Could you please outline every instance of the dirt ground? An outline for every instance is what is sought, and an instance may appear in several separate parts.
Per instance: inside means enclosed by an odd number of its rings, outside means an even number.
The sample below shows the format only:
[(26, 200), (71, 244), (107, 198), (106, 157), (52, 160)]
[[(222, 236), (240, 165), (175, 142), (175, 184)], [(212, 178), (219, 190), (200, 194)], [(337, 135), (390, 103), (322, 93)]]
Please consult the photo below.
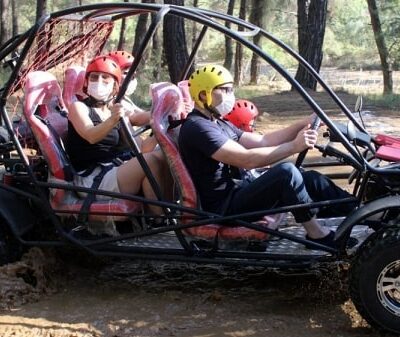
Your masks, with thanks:
[[(0, 267), (0, 336), (81, 337), (142, 337), (165, 336), (196, 337), (245, 337), (340, 336), (345, 337), (368, 336), (380, 336), (358, 314), (348, 296), (346, 281), (346, 266), (339, 266), (316, 270), (309, 274), (282, 274), (253, 267), (233, 268), (205, 265), (169, 264), (157, 262), (129, 261), (102, 261), (85, 259), (75, 254), (66, 256), (49, 250), (31, 249), (20, 262)], [(310, 109), (300, 102), (291, 92), (254, 98), (254, 102), (263, 113), (257, 127), (257, 131), (271, 130), (309, 113)], [(368, 109), (376, 111), (375, 116), (391, 116), (385, 125), (393, 126), (393, 113), (367, 105)], [(348, 106), (353, 106), (357, 97), (342, 93), (341, 97)], [(325, 97), (320, 95), (325, 108), (334, 110)]]

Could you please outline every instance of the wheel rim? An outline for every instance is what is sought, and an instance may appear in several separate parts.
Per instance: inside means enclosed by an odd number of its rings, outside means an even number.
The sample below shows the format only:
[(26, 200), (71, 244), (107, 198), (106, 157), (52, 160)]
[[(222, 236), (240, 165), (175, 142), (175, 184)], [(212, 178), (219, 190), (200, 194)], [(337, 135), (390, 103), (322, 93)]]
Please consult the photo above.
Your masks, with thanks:
[(377, 282), (377, 294), (380, 301), (383, 306), (389, 311), (396, 316), (400, 316), (400, 260), (397, 260), (387, 265), (381, 272), (378, 277)]

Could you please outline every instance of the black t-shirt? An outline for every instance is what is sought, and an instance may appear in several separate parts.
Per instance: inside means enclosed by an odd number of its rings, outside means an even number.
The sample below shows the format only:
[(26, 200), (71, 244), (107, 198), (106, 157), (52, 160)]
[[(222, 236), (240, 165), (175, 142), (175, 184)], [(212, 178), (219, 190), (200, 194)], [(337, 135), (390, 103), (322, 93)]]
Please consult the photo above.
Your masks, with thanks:
[(238, 142), (243, 132), (230, 123), (219, 119), (212, 121), (204, 115), (195, 110), (189, 114), (186, 121), (182, 126), (180, 130), (179, 143), (180, 152), (192, 178), (200, 197), (202, 208), (207, 211), (216, 212), (220, 211), (231, 190), (236, 184), (234, 179), (239, 177), (238, 169), (215, 160), (211, 156), (219, 149), (230, 139)]
[[(68, 131), (66, 143), (66, 150), (73, 166), (76, 171), (81, 171), (90, 168), (99, 163), (105, 163), (110, 162), (117, 158), (123, 152), (127, 150), (122, 144), (122, 142), (119, 131), (119, 124), (112, 129), (107, 136), (100, 141), (94, 144), (91, 144), (79, 135), (76, 131), (72, 123), (68, 122)], [(102, 121), (100, 117), (96, 112), (94, 108), (90, 107), (89, 117), (93, 122), (94, 125), (100, 124)]]

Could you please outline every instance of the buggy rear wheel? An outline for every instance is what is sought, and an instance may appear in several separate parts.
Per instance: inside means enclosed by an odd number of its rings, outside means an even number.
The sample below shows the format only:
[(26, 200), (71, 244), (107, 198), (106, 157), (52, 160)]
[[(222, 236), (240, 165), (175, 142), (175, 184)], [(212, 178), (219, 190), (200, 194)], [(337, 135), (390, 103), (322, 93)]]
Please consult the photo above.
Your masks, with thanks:
[(23, 253), (23, 248), (19, 241), (13, 236), (8, 227), (3, 223), (5, 222), (0, 222), (0, 266), (9, 263), (14, 262), (20, 259)]
[(349, 283), (350, 287), (350, 295), (358, 311), (369, 324), (378, 329), (392, 332), (398, 334), (400, 333), (400, 227), (394, 227), (383, 230), (372, 237), (360, 250), (352, 264)]

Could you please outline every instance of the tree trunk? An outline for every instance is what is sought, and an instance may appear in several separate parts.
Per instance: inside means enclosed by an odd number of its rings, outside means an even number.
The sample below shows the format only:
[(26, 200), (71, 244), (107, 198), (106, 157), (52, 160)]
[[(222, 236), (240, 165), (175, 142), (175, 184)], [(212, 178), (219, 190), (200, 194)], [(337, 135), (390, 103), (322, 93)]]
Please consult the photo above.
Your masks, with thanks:
[(124, 17), (121, 21), (121, 24), (119, 38), (118, 45), (117, 49), (120, 50), (125, 50), (125, 36), (126, 20)]
[(1, 34), (0, 43), (2, 44), (4, 43), (11, 38), (11, 32), (9, 28), (10, 27), (9, 22), (10, 14), (10, 1), (8, 0), (1, 0), (1, 9), (0, 7), (1, 13), (1, 24), (0, 28)]
[[(162, 43), (160, 39), (160, 30), (158, 29), (154, 34), (152, 38), (152, 47), (151, 54), (152, 62), (150, 62), (154, 65), (153, 72), (153, 76), (155, 80), (155, 81), (159, 81), (161, 73), (160, 70), (163, 65), (162, 64), (162, 58), (163, 54)], [(152, 12), (151, 16), (153, 20), (157, 14)], [(152, 0), (152, 3), (155, 3), (155, 0)]]
[[(250, 21), (261, 28), (264, 28), (264, 21), (263, 19), (266, 14), (266, 9), (268, 2), (259, 1), (257, 0), (252, 0), (252, 9), (250, 17)], [(259, 70), (259, 57), (257, 54), (253, 53), (251, 61), (250, 78), (250, 84), (257, 84), (258, 80)], [(260, 47), (261, 34), (257, 34), (253, 39), (254, 44)]]
[[(121, 25), (119, 38), (118, 45), (117, 49), (120, 50), (125, 50), (125, 45), (126, 41), (125, 36), (126, 23), (126, 19), (124, 17), (121, 21)], [(124, 0), (125, 3), (129, 2), (129, 0)]]
[(18, 18), (16, 6), (16, 1), (14, 0), (12, 1), (11, 1), (12, 19), (12, 36), (14, 36), (18, 35), (19, 28), (18, 23)]
[[(147, 31), (147, 27), (148, 15), (146, 12), (146, 14), (142, 14), (139, 16), (135, 32), (135, 38), (132, 50), (132, 55), (133, 53), (134, 57)], [(145, 3), (151, 3), (151, 1), (149, 0), (143, 0), (140, 2)]]
[[(239, 85), (241, 83), (242, 77), (243, 54), (243, 45), (237, 42), (236, 45), (235, 64), (234, 81), (235, 85)], [(240, 5), (239, 18), (245, 20), (246, 16), (246, 0), (241, 0)], [(244, 28), (241, 26), (239, 26), (238, 30), (243, 32)]]
[[(322, 49), (324, 38), (326, 22), (327, 6), (327, 0), (298, 0), (298, 47), (300, 55), (319, 73), (323, 56)], [(295, 78), (301, 84), (305, 87), (316, 91), (317, 82), (309, 73), (305, 68), (299, 65)]]
[[(47, 7), (47, 0), (37, 0), (36, 13), (36, 21), (37, 21), (46, 13)], [(14, 1), (16, 0), (11, 0)]]
[[(191, 47), (192, 49), (197, 40), (197, 26), (195, 21), (193, 21), (192, 24), (192, 32), (191, 43)], [(193, 3), (193, 7), (196, 8), (198, 7), (198, 0), (194, 0)]]
[[(232, 68), (233, 58), (232, 40), (229, 36), (225, 36), (225, 54), (224, 67), (227, 69), (231, 71)], [(227, 13), (228, 15), (232, 15), (234, 10), (235, 0), (229, 0), (228, 8)], [(226, 21), (225, 25), (227, 28), (231, 28), (231, 23)]]
[[(184, 24), (183, 18), (167, 15), (164, 20), (163, 30), (164, 34), (163, 39), (163, 44), (171, 82), (176, 83), (180, 81), (183, 75), (182, 72), (189, 58), (187, 47)], [(164, 4), (170, 4), (184, 6), (184, 0), (164, 0)], [(190, 69), (190, 74), (194, 69)]]
[(383, 76), (384, 90), (384, 94), (389, 94), (393, 93), (392, 67), (391, 63), (389, 61), (389, 54), (381, 27), (379, 12), (375, 0), (367, 0), (373, 31), (380, 58)]

